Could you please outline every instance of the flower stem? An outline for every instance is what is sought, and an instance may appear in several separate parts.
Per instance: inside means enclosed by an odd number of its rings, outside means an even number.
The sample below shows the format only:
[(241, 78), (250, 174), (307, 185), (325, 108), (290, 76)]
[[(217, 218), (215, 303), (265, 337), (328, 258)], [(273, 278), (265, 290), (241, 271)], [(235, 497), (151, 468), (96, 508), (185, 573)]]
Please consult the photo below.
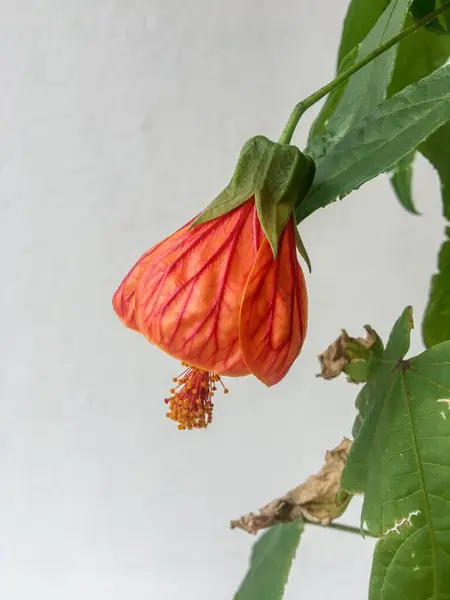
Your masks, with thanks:
[(331, 523), (328, 525), (323, 525), (319, 523), (310, 521), (305, 521), (305, 525), (314, 525), (319, 527), (332, 529), (354, 534), (356, 534), (361, 537), (368, 537), (377, 538), (367, 530), (355, 527), (337, 523)]
[(283, 131), (279, 139), (279, 144), (289, 144), (300, 119), (304, 112), (329, 93), (348, 79), (355, 73), (392, 47), (430, 22), (450, 7), (450, 0), (435, 10), (419, 20), (409, 27), (370, 53), (361, 60), (356, 63), (330, 82), (300, 102), (295, 106)]

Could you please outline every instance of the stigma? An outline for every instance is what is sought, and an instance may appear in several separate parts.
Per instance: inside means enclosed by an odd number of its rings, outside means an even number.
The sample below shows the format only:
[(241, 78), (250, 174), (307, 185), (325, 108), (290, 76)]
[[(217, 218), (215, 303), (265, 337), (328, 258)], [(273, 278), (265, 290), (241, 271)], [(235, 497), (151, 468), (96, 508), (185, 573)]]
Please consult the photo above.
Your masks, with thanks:
[(206, 428), (212, 421), (213, 410), (214, 406), (213, 399), (215, 393), (217, 389), (217, 384), (221, 385), (226, 395), (229, 391), (224, 385), (219, 375), (204, 371), (188, 364), (182, 361), (182, 366), (186, 368), (181, 374), (173, 379), (175, 385), (170, 391), (171, 396), (164, 400), (169, 409), (165, 416), (178, 423), (178, 430), (189, 430)]

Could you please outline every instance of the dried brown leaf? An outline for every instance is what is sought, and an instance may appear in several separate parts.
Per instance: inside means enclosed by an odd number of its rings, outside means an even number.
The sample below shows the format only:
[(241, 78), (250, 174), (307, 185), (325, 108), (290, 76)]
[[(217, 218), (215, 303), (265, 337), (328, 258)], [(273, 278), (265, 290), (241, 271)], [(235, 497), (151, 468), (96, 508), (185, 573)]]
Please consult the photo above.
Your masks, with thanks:
[(341, 335), (318, 357), (321, 365), (321, 373), (316, 376), (329, 380), (338, 377), (345, 369), (350, 362), (362, 360), (351, 356), (349, 349), (349, 344), (360, 346), (368, 351), (373, 347), (377, 340), (377, 334), (369, 326), (365, 326), (366, 334), (366, 338), (353, 338), (343, 329)]
[(260, 530), (271, 526), (276, 523), (285, 523), (293, 521), (300, 517), (306, 520), (326, 525), (343, 514), (352, 496), (341, 490), (340, 485), (341, 476), (351, 445), (351, 441), (345, 438), (335, 449), (326, 452), (324, 465), (318, 473), (307, 478), (304, 482), (281, 497), (274, 500), (262, 508), (256, 513), (251, 513), (231, 522), (231, 527), (242, 529), (254, 535)]
[(350, 338), (344, 329), (341, 334), (319, 357), (319, 359), (321, 366), (321, 372), (318, 376), (328, 380), (339, 376), (343, 371), (344, 367), (348, 364), (349, 360), (346, 348), (346, 343)]

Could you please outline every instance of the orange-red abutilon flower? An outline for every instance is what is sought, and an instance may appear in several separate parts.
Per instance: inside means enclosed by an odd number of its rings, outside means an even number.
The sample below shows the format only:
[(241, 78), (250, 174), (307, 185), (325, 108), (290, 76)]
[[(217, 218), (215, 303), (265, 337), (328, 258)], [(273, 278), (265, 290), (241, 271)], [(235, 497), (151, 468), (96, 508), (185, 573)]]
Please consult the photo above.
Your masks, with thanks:
[[(191, 228), (189, 223), (144, 254), (130, 271), (114, 295), (113, 304), (115, 311), (125, 325), (140, 332), (151, 342), (172, 356), (190, 365), (189, 378), (177, 382), (181, 388), (174, 391), (169, 403), (169, 416), (175, 416), (186, 426), (206, 425), (204, 409), (209, 408), (211, 393), (199, 399), (195, 395), (203, 389), (210, 390), (211, 374), (223, 376), (240, 376), (253, 374), (267, 385), (273, 385), (284, 377), (300, 351), (306, 334), (307, 314), (307, 298), (304, 277), (297, 259), (294, 224), (291, 218), (280, 238), (278, 253), (275, 259), (270, 245), (263, 233), (257, 214), (254, 200), (250, 199), (227, 214)], [(188, 394), (189, 382), (193, 387)]]
[(242, 376), (252, 374), (269, 386), (279, 382), (286, 374), (301, 350), (307, 328), (307, 294), (302, 270), (297, 259), (295, 223), (291, 213), (279, 237), (276, 257), (261, 225), (254, 196), (227, 212), (197, 225), (193, 220), (142, 255), (120, 285), (113, 298), (114, 310), (125, 325), (141, 333), (152, 343), (183, 363), (185, 370), (174, 382), (170, 397), (166, 398), (168, 417), (178, 422), (180, 430), (205, 427), (211, 422), (213, 406), (212, 397), (223, 376)]

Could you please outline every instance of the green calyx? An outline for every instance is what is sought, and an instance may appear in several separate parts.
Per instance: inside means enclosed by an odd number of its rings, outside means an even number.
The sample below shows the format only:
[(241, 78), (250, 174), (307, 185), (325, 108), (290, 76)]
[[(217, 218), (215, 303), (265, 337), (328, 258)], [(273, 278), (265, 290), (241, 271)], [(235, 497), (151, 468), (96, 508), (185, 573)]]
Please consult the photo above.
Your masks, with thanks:
[[(315, 165), (312, 159), (304, 154), (295, 146), (276, 143), (263, 136), (255, 136), (246, 142), (241, 151), (238, 162), (231, 180), (228, 185), (194, 222), (193, 226), (209, 221), (229, 212), (254, 196), (258, 217), (264, 233), (276, 257), (279, 239), (294, 211), (296, 205), (305, 198), (312, 184), (315, 172)], [(298, 234), (297, 235), (297, 247), (310, 268), (306, 252)]]

